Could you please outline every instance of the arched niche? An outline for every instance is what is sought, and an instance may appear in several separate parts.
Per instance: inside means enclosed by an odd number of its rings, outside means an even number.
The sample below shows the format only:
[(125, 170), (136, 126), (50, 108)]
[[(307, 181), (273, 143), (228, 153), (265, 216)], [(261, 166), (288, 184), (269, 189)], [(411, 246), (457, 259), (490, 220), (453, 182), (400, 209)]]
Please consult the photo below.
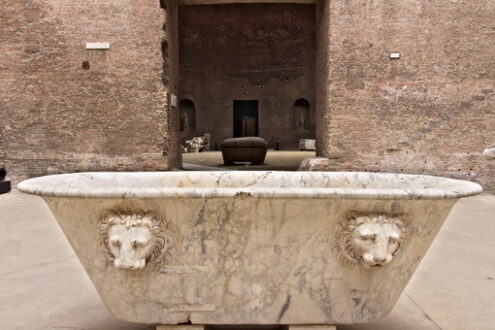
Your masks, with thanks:
[(180, 131), (194, 131), (195, 129), (195, 106), (193, 102), (191, 100), (187, 99), (182, 99), (179, 104), (180, 118)]
[(310, 119), (310, 106), (309, 102), (305, 99), (303, 98), (299, 98), (294, 104), (293, 108), (294, 126), (296, 129), (305, 130), (309, 129), (310, 125), (309, 121)]

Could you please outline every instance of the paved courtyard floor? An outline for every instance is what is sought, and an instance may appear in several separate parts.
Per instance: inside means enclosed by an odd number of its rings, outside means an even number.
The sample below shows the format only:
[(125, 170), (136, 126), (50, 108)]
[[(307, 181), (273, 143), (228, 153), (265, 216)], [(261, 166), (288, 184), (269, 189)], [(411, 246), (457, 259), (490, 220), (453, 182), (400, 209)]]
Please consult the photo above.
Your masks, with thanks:
[[(21, 329), (75, 329), (100, 330), (155, 329), (151, 326), (125, 323), (110, 316), (49, 210), (41, 198), (14, 191), (0, 196), (0, 329), (10, 330)], [(339, 330), (371, 329), (375, 330), (402, 329), (464, 329), (468, 330), (495, 329), (495, 195), (484, 194), (479, 196), (463, 199), (457, 203), (438, 236), (393, 310), (386, 318), (372, 323), (348, 326), (338, 326)]]

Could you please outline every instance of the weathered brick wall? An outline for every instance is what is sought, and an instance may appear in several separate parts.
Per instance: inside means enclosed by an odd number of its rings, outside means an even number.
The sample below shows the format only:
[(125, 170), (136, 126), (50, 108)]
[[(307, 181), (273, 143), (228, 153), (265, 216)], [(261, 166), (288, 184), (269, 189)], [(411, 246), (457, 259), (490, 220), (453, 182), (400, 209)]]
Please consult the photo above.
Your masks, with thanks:
[[(177, 140), (173, 129), (168, 128), (167, 86), (162, 83), (163, 68), (162, 41), (167, 38), (163, 28), (166, 18), (166, 12), (157, 0), (60, 1), (56, 0), (0, 0), (0, 163), (5, 164), (14, 183), (28, 177), (61, 172), (115, 170), (165, 170), (177, 165), (179, 154), (174, 144)], [(85, 42), (109, 41), (111, 50), (85, 50)], [(175, 84), (176, 77), (164, 79), (169, 84)], [(89, 61), (89, 69), (83, 69), (82, 62)]]
[[(180, 96), (193, 102), (196, 109), (196, 130), (183, 132), (183, 139), (210, 133), (212, 145), (219, 147), (224, 139), (233, 137), (233, 100), (258, 100), (259, 135), (267, 140), (271, 149), (277, 146), (282, 149), (297, 149), (301, 138), (315, 138), (315, 120), (314, 116), (315, 102), (315, 6), (306, 4), (230, 4), (226, 5), (184, 6), (179, 8)], [(309, 102), (309, 113), (299, 126), (297, 111), (294, 106), (295, 102), (302, 98)]]
[[(330, 1), (329, 64), (329, 127), (324, 138), (322, 155), (331, 158), (333, 168), (340, 170), (369, 170), (386, 172), (423, 173), (471, 179), (481, 183), (488, 189), (494, 189), (495, 162), (481, 158), (484, 148), (495, 142), (495, 2), (489, 0), (451, 1), (443, 0), (429, 1), (374, 0), (370, 1)], [(401, 60), (389, 60), (390, 51), (400, 51)]]

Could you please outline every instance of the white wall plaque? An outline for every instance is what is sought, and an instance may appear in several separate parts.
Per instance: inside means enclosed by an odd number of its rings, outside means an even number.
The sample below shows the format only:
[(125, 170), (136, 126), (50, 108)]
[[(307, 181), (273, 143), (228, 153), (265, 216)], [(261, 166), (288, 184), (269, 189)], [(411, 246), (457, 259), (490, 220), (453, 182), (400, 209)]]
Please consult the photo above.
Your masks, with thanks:
[(400, 59), (400, 53), (398, 52), (391, 52), (390, 55), (390, 59)]
[(176, 107), (177, 107), (177, 96), (173, 94), (170, 94), (170, 102), (171, 106)]
[(110, 48), (110, 44), (106, 42), (97, 42), (93, 43), (87, 42), (86, 45), (86, 49), (90, 50), (91, 49), (96, 50), (100, 50), (109, 49)]

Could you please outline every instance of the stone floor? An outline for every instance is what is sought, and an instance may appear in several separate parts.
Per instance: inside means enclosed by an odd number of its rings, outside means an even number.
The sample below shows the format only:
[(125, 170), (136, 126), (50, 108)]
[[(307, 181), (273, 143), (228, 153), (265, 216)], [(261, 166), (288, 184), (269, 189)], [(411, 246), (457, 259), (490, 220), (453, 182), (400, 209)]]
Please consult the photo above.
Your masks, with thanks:
[[(108, 314), (102, 302), (44, 202), (38, 197), (22, 194), (15, 190), (0, 197), (0, 329), (12, 330), (19, 329), (84, 329), (88, 330), (139, 329), (154, 329), (149, 326), (121, 322)], [(348, 326), (338, 326), (338, 330), (439, 329), (495, 329), (494, 313), (495, 309), (495, 195), (485, 194), (480, 196), (463, 199), (456, 205), (443, 228), (393, 310), (386, 318), (373, 323)]]

